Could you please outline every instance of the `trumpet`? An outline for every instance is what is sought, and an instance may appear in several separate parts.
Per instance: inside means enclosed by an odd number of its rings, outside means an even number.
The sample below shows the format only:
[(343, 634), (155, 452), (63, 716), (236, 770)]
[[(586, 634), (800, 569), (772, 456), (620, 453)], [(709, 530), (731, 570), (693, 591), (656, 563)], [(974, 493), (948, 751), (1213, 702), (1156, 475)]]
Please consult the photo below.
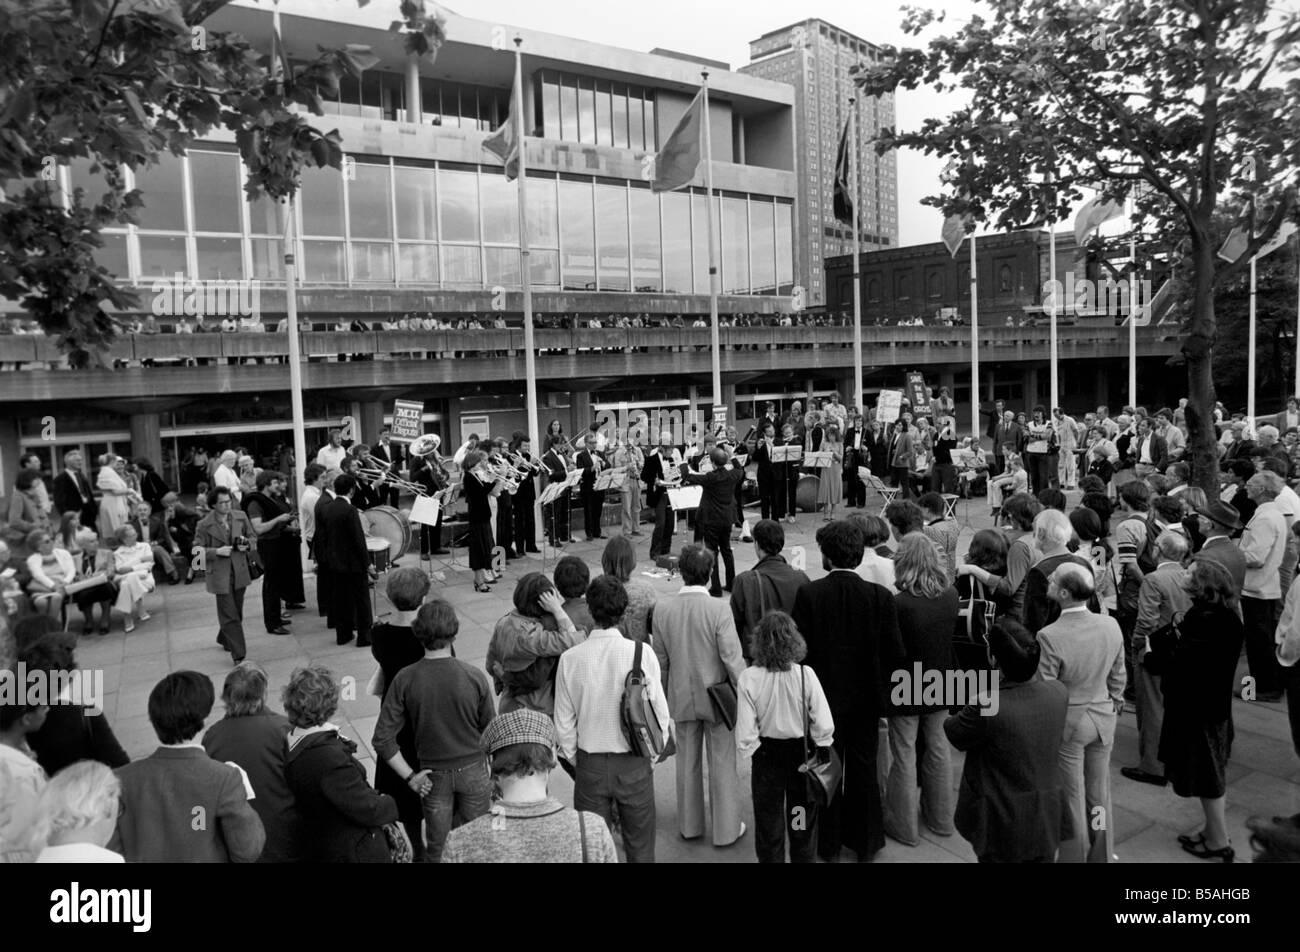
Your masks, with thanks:
[(506, 458), (519, 476), (520, 480), (530, 478), (540, 472), (541, 468), (539, 463), (528, 460), (519, 453), (507, 452)]

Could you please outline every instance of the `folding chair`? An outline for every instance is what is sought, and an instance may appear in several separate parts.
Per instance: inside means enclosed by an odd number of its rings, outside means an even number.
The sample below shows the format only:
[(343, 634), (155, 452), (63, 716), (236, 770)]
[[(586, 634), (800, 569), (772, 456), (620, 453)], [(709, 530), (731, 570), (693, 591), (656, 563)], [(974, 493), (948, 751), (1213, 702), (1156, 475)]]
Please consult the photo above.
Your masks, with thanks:
[(952, 493), (943, 493), (942, 496), (944, 502), (945, 512), (945, 518), (956, 520), (957, 516), (956, 514), (957, 506), (960, 496)]
[(888, 505), (897, 497), (901, 490), (884, 484), (880, 478), (860, 468), (860, 473), (867, 489), (874, 491), (884, 500), (879, 514), (883, 515)]

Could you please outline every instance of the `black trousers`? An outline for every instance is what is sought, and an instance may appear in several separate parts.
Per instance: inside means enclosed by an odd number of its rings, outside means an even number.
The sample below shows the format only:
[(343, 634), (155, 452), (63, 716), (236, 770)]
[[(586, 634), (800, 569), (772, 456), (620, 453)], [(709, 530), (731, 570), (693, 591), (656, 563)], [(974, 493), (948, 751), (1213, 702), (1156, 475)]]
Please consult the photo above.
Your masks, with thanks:
[(777, 498), (777, 482), (773, 477), (760, 475), (758, 481), (760, 504), (760, 515), (761, 519), (781, 518), (779, 511), (782, 507), (784, 501)]
[(584, 516), (584, 532), (589, 540), (601, 537), (601, 521), (605, 492), (584, 488), (581, 493), (581, 499)]
[(836, 730), (833, 745), (844, 765), (844, 783), (839, 793), (821, 813), (817, 834), (819, 855), (826, 861), (837, 861), (842, 845), (854, 850), (859, 862), (868, 860), (884, 846), (883, 812), (877, 772), (878, 722), (877, 717), (851, 716), (842, 711), (842, 717), (835, 720)]
[(901, 490), (899, 498), (906, 499), (913, 498), (915, 494), (912, 482), (910, 467), (891, 467), (892, 478), (896, 487)]
[(660, 556), (670, 554), (672, 546), (672, 535), (675, 523), (675, 513), (671, 507), (666, 491), (661, 491), (660, 497), (655, 506), (655, 525), (650, 548), (650, 558), (654, 559)]
[(856, 466), (844, 468), (843, 474), (845, 502), (846, 507), (860, 507), (865, 505), (866, 493), (866, 488), (858, 474)]
[(798, 771), (805, 758), (803, 738), (776, 739), (763, 737), (752, 759), (751, 787), (754, 810), (756, 856), (760, 863), (785, 863), (787, 831), (790, 844), (790, 862), (795, 863), (815, 863), (815, 830), (818, 804), (807, 797), (806, 775)]
[[(734, 557), (731, 546), (731, 525), (706, 523), (699, 526), (703, 544), (713, 552), (715, 556), (711, 577), (711, 595), (720, 595), (724, 589), (730, 593), (733, 587), (735, 572)], [(725, 586), (719, 585), (719, 561), (725, 564)]]
[(334, 572), (330, 579), (333, 596), (333, 613), (336, 624), (336, 641), (341, 645), (351, 641), (355, 631), (359, 644), (368, 644), (372, 622), (372, 615), (369, 597), (367, 572)]
[(443, 515), (440, 508), (437, 522), (435, 526), (420, 525), (419, 530), (419, 542), (421, 559), (427, 557), (436, 550), (442, 548), (442, 529)]
[(531, 493), (526, 494), (521, 492), (513, 501), (513, 533), (515, 553), (520, 554), (529, 551), (537, 551), (535, 516), (535, 495)]
[(220, 628), (218, 640), (232, 653), (233, 659), (237, 662), (242, 661), (246, 654), (246, 642), (242, 624), (244, 600), (246, 588), (233, 588), (230, 592), (216, 595), (217, 614)]
[(571, 530), (570, 507), (571, 490), (565, 490), (553, 503), (544, 508), (545, 529), (553, 547), (565, 543), (569, 539)]
[(801, 474), (797, 466), (790, 466), (787, 471), (785, 481), (786, 505), (785, 513), (793, 517), (798, 515), (797, 500), (797, 492)]
[(1241, 603), (1245, 633), (1245, 645), (1250, 674), (1255, 680), (1255, 689), (1258, 694), (1275, 694), (1285, 688), (1282, 669), (1276, 659), (1275, 635), (1282, 601), (1274, 599), (1259, 599), (1243, 595)]
[(313, 556), (316, 566), (316, 599), (319, 615), (327, 619), (327, 627), (333, 629), (335, 625), (334, 610), (330, 573), (321, 560), (319, 554), (314, 551), (314, 540), (309, 545), (309, 551)]
[(513, 544), (514, 534), (514, 497), (504, 492), (498, 496), (495, 530), (495, 544), (505, 549), (508, 555), (514, 552)]

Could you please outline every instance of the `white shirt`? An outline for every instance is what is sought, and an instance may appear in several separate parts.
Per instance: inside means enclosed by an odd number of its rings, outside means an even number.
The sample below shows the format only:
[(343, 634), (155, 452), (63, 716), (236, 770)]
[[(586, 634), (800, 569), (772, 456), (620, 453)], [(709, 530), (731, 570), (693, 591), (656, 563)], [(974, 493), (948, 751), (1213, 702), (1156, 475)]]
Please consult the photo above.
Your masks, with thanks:
[(791, 739), (804, 737), (804, 696), (806, 692), (810, 734), (813, 745), (819, 747), (830, 746), (833, 738), (834, 721), (823, 690), (814, 669), (795, 663), (788, 671), (776, 672), (757, 666), (748, 667), (740, 675), (737, 686), (738, 702), (736, 733), (737, 748), (741, 754), (750, 755), (759, 748), (760, 738)]
[(1290, 486), (1284, 485), (1274, 502), (1278, 509), (1282, 512), (1288, 523), (1288, 527), (1300, 517), (1300, 496)]
[(856, 570), (856, 574), (865, 581), (882, 586), (892, 593), (896, 592), (895, 585), (895, 566), (893, 561), (880, 555), (871, 547), (866, 547), (861, 561)]
[(216, 487), (223, 487), (229, 489), (236, 506), (242, 497), (242, 487), (238, 475), (229, 467), (219, 463), (212, 478)]
[(52, 846), (45, 846), (34, 862), (41, 863), (85, 863), (100, 864), (125, 863), (124, 857), (120, 854), (90, 843), (79, 842)]
[(299, 518), (302, 537), (309, 542), (314, 538), (314, 517), (315, 507), (321, 495), (321, 489), (315, 486), (306, 486), (299, 507)]
[[(630, 749), (621, 726), (620, 708), (627, 674), (631, 671), (636, 646), (616, 629), (593, 629), (585, 641), (565, 651), (560, 657), (557, 673), (554, 717), (559, 751), (569, 762), (575, 762), (578, 749), (590, 753), (629, 753)], [(641, 662), (646, 679), (646, 691), (667, 737), (671, 721), (662, 685), (660, 666), (653, 650), (643, 644)]]
[(326, 471), (340, 469), (343, 460), (347, 454), (347, 450), (341, 446), (336, 447), (331, 444), (328, 444), (319, 451), (315, 460), (317, 464), (325, 467)]

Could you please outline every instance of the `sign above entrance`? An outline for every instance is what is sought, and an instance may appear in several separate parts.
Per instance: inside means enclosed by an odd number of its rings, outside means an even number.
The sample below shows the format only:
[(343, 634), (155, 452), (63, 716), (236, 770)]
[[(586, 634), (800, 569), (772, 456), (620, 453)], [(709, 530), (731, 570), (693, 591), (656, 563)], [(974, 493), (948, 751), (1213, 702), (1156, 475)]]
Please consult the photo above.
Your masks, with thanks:
[(391, 437), (394, 442), (409, 443), (422, 435), (424, 406), (423, 402), (400, 400), (395, 400), (392, 418)]

